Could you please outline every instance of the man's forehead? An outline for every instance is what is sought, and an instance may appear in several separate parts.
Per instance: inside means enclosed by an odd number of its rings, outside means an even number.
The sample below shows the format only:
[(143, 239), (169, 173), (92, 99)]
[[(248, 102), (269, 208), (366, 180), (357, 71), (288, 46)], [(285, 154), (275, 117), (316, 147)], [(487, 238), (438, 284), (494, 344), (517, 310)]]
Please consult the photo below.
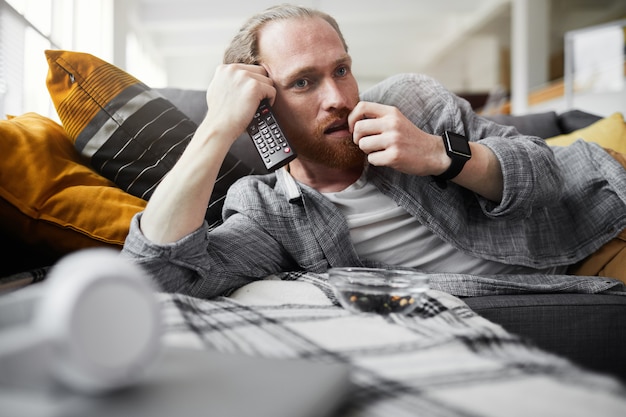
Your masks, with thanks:
[(316, 60), (309, 63), (287, 62), (287, 65), (283, 69), (283, 76), (290, 77), (305, 74), (311, 74), (317, 72), (323, 72), (330, 68), (333, 68), (342, 65), (351, 64), (351, 58), (346, 52), (334, 59), (320, 60)]
[(259, 34), (259, 52), (262, 63), (271, 66), (275, 70), (280, 70), (282, 76), (289, 74), (311, 71), (330, 65), (334, 65), (338, 63), (350, 63), (350, 58), (339, 35), (329, 23), (319, 18), (303, 18), (301, 19), (290, 19), (272, 22), (265, 26)]

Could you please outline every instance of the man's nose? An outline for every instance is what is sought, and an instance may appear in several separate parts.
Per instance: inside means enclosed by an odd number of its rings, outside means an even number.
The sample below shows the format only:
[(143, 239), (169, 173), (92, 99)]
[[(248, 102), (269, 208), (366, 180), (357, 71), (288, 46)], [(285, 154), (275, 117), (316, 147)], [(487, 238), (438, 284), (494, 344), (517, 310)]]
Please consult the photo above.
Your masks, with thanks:
[(324, 107), (328, 109), (335, 108), (342, 108), (347, 106), (347, 96), (340, 86), (333, 79), (327, 80), (324, 84), (323, 95), (323, 99)]

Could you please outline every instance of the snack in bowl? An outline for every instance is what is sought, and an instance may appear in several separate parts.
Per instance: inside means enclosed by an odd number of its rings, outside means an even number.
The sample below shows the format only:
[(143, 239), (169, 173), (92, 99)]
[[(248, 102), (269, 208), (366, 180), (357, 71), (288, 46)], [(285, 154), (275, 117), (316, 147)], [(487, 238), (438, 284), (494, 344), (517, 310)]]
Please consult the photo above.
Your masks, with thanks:
[(341, 267), (328, 269), (329, 280), (335, 295), (344, 308), (354, 313), (403, 314), (409, 314), (418, 306), (420, 297), (429, 287), (429, 279), (427, 274), (412, 270), (386, 269), (355, 267)]

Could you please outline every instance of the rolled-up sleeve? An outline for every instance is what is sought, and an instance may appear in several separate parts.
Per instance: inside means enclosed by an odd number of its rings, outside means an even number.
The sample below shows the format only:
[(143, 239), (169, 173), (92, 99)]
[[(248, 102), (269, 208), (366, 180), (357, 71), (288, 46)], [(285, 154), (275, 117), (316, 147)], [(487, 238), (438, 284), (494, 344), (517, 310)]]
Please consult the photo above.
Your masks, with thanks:
[(503, 197), (500, 203), (495, 203), (476, 195), (485, 215), (491, 217), (526, 217), (531, 215), (535, 207), (550, 205), (559, 198), (562, 188), (563, 180), (552, 151), (541, 138), (522, 135), (513, 127), (501, 125), (477, 115), (468, 102), (452, 93), (434, 79), (421, 74), (399, 74), (388, 79), (363, 93), (362, 99), (395, 106), (410, 120), (421, 129), (431, 134), (442, 134), (446, 129), (465, 135), (468, 139), (485, 145), (493, 151), (501, 166), (503, 178)]
[(142, 233), (140, 226), (142, 213), (138, 213), (131, 221), (130, 229), (121, 254), (134, 261), (153, 277), (156, 283), (162, 291), (180, 293), (202, 298), (210, 298), (227, 294), (231, 291), (251, 282), (293, 266), (291, 259), (280, 243), (267, 233), (258, 223), (242, 213), (235, 213), (229, 216), (223, 225), (210, 230), (206, 222), (195, 231), (175, 242), (164, 244), (158, 244), (151, 241)]
[(555, 159), (552, 151), (541, 138), (526, 137), (522, 136), (514, 140), (503, 140), (499, 138), (489, 137), (479, 141), (491, 149), (499, 160), (503, 177), (503, 194), (501, 202), (497, 205), (486, 201), (480, 201), (487, 215), (494, 216), (510, 215), (514, 217), (529, 217), (535, 208), (549, 206), (557, 201), (561, 196), (563, 180), (560, 170)]
[(206, 223), (195, 231), (176, 242), (165, 244), (157, 244), (147, 239), (141, 230), (140, 225), (142, 213), (137, 213), (131, 221), (129, 232), (122, 251), (122, 256), (130, 259), (141, 266), (144, 270), (154, 278), (160, 290), (167, 292), (175, 292), (198, 295), (196, 290), (198, 281), (208, 278), (211, 267), (207, 256), (208, 236)]

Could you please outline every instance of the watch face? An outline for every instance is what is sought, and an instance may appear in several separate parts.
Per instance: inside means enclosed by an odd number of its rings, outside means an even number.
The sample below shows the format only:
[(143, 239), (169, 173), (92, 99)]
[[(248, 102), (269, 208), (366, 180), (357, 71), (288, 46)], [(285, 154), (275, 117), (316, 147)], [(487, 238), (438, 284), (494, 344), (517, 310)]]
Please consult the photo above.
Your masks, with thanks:
[(471, 158), (471, 152), (468, 141), (464, 136), (457, 134), (453, 132), (446, 131), (445, 133), (446, 141), (448, 146), (448, 150), (456, 154), (467, 158)]

